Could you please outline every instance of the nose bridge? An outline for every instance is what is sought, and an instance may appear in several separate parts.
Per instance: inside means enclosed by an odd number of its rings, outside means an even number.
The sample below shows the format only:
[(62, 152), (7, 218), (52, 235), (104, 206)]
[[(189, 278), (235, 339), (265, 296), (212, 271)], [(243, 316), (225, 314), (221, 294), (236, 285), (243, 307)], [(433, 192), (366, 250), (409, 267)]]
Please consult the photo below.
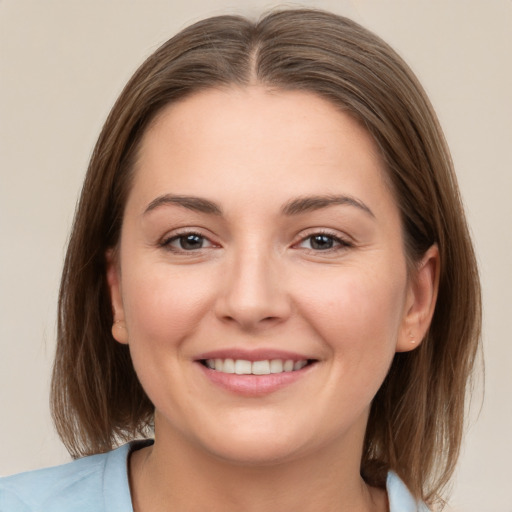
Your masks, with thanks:
[(290, 306), (280, 269), (283, 263), (277, 254), (255, 238), (252, 242), (233, 251), (224, 277), (223, 295), (219, 298), (220, 305), (218, 311), (223, 318), (236, 322), (245, 328), (254, 328), (271, 323), (276, 323), (285, 319), (289, 315)]

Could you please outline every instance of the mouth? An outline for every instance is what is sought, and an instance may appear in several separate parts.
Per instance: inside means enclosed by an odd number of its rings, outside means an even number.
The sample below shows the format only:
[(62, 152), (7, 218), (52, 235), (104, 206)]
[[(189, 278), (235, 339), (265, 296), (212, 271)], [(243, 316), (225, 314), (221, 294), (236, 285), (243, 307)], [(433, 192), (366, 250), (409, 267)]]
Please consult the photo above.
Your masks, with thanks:
[(291, 359), (265, 359), (252, 361), (245, 359), (221, 358), (210, 358), (198, 360), (200, 363), (207, 368), (216, 372), (227, 374), (246, 375), (254, 375), (258, 376), (274, 374), (278, 374), (296, 372), (317, 362), (315, 359), (301, 359), (297, 360)]
[(293, 385), (306, 379), (308, 375), (314, 374), (314, 368), (320, 363), (319, 359), (310, 358), (307, 354), (286, 351), (273, 348), (261, 348), (249, 350), (236, 347), (232, 347), (210, 351), (197, 355), (195, 361), (197, 367), (209, 382), (232, 394), (248, 397), (262, 397)]

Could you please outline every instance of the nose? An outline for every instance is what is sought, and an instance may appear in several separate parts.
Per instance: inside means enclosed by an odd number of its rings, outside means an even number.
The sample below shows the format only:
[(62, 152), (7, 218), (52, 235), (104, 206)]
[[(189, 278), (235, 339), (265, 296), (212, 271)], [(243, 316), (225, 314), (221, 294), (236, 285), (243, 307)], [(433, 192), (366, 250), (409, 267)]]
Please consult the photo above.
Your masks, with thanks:
[(282, 268), (282, 262), (277, 261), (280, 257), (270, 255), (263, 251), (247, 249), (239, 254), (234, 256), (226, 267), (225, 274), (222, 278), (221, 293), (218, 295), (215, 308), (217, 317), (224, 322), (230, 322), (247, 331), (263, 330), (270, 326), (278, 324), (284, 321), (289, 317), (291, 310), (291, 302), (286, 290)]

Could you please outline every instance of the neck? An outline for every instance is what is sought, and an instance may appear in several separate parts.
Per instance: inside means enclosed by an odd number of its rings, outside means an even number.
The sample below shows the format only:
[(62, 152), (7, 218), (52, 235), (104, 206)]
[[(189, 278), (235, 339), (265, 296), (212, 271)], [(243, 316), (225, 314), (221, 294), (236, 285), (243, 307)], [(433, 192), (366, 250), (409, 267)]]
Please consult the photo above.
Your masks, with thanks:
[[(130, 479), (134, 512), (201, 512), (207, 510), (214, 512), (259, 512), (273, 510), (284, 512), (316, 512), (320, 510), (327, 512), (383, 512), (387, 510), (387, 499), (384, 491), (367, 486), (358, 473), (363, 440), (350, 439), (350, 450), (341, 451), (333, 450), (332, 444), (311, 454), (272, 463), (262, 464), (234, 463), (207, 452), (177, 436), (169, 436), (167, 432), (165, 436), (155, 436), (155, 445), (133, 453), (130, 463)], [(361, 447), (355, 456), (354, 441)]]

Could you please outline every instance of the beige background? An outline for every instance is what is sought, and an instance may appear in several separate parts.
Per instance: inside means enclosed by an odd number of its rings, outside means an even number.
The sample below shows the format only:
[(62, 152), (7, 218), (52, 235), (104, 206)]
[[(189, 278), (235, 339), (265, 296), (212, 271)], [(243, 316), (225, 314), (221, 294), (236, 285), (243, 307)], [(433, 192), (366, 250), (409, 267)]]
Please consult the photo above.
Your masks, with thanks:
[[(54, 343), (56, 296), (67, 234), (86, 165), (103, 120), (126, 80), (147, 55), (179, 29), (207, 15), (236, 11), (254, 16), (277, 3), (253, 0), (238, 3), (233, 0), (116, 1), (82, 0), (0, 0), (0, 414), (0, 475), (67, 461), (67, 456), (51, 428), (47, 402), (49, 378)], [(483, 408), (476, 399), (449, 510), (469, 512), (511, 512), (512, 452), (512, 339), (510, 323), (512, 308), (512, 0), (352, 0), (312, 0), (301, 5), (323, 7), (351, 17), (380, 34), (404, 56), (424, 84), (439, 115), (452, 151), (480, 261), (485, 301), (484, 336), (486, 367), (486, 388)]]

